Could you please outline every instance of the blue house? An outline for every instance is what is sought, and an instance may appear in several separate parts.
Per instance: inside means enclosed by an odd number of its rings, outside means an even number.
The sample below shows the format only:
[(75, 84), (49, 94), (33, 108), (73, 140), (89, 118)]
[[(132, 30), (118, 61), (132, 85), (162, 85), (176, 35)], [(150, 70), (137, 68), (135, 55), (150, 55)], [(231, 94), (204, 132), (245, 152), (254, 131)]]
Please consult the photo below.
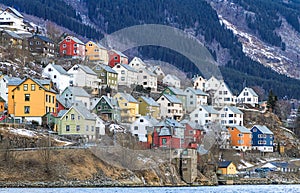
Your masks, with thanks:
[(258, 150), (262, 152), (273, 152), (273, 148), (274, 136), (273, 132), (269, 130), (266, 126), (259, 125), (255, 125), (251, 128), (252, 136), (252, 149), (254, 150)]

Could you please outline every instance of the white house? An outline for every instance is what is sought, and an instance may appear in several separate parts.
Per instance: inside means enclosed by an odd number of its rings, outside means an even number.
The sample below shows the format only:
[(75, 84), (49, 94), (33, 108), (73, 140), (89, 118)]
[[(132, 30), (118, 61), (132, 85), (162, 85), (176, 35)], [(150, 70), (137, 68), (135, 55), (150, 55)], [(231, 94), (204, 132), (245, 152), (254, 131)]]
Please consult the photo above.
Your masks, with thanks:
[(146, 65), (141, 58), (137, 57), (134, 57), (128, 65), (137, 70), (141, 68), (145, 68), (147, 67)]
[(234, 96), (225, 82), (221, 82), (218, 89), (214, 92), (212, 100), (212, 104), (215, 106), (222, 106), (220, 107), (227, 105), (235, 105), (236, 103), (236, 96)]
[(174, 88), (179, 88), (181, 87), (181, 83), (179, 78), (178, 77), (174, 75), (169, 74), (167, 75), (162, 79), (163, 83), (169, 86), (176, 87)]
[(26, 32), (27, 32), (26, 27), (26, 26), (24, 23), (24, 18), (16, 9), (9, 7), (0, 13), (0, 28), (5, 29), (12, 30), (10, 31), (15, 31), (16, 33), (21, 32), (19, 33)]
[[(96, 139), (100, 137), (101, 136), (103, 136), (105, 135), (105, 122), (99, 117), (94, 113), (91, 114), (95, 117), (95, 127)], [(100, 136), (98, 136), (96, 135), (99, 134)]]
[(190, 120), (193, 122), (197, 123), (201, 125), (205, 125), (209, 123), (212, 123), (218, 121), (219, 114), (220, 113), (211, 106), (205, 105), (199, 105), (194, 111), (190, 113)]
[(149, 69), (150, 71), (156, 74), (159, 81), (163, 81), (161, 80), (165, 77), (165, 73), (162, 71), (161, 67), (156, 65), (157, 66), (150, 66)]
[(238, 109), (237, 107), (233, 106), (224, 106), (219, 112), (220, 123), (223, 125), (229, 126), (238, 125), (243, 126), (243, 112)]
[(131, 132), (133, 136), (137, 136), (141, 142), (147, 142), (147, 131), (152, 128), (160, 122), (154, 118), (150, 116), (142, 116), (138, 118), (131, 124), (130, 129), (131, 127)]
[(47, 78), (51, 79), (51, 80), (56, 88), (58, 88), (60, 92), (61, 92), (72, 83), (72, 75), (68, 74), (67, 72), (62, 66), (49, 63), (43, 70), (42, 72), (42, 76)]
[(237, 98), (237, 101), (238, 103), (249, 104), (254, 107), (257, 105), (258, 105), (258, 96), (256, 92), (251, 88), (247, 87), (245, 87), (242, 91)]
[(91, 69), (88, 66), (77, 64), (68, 70), (69, 75), (70, 74), (73, 75), (73, 86), (81, 87), (85, 87), (98, 88), (98, 84), (99, 80), (97, 78), (97, 74)]
[(74, 101), (81, 101), (85, 107), (89, 110), (91, 110), (92, 106), (91, 105), (90, 99), (91, 97), (83, 88), (79, 87), (74, 87), (68, 86), (70, 87), (66, 87), (64, 91), (61, 93), (60, 98), (68, 101), (73, 104), (76, 102)]
[(131, 85), (139, 83), (138, 82), (138, 71), (135, 69), (126, 64), (116, 64), (113, 68), (118, 74), (118, 85), (124, 85), (128, 87), (131, 87)]
[(145, 88), (151, 88), (152, 93), (157, 91), (157, 78), (156, 74), (153, 73), (145, 68), (142, 68), (138, 69), (138, 84), (140, 84)]
[(186, 111), (189, 112), (193, 111), (197, 106), (202, 105), (207, 105), (208, 94), (199, 89), (195, 89), (191, 87), (187, 87), (189, 88), (186, 88), (184, 92), (185, 92), (186, 96)]
[(180, 120), (182, 118), (183, 114), (183, 106), (181, 100), (179, 100), (176, 96), (167, 94), (163, 94), (157, 99), (157, 103), (160, 104), (160, 115), (168, 118), (172, 118), (176, 120)]
[(196, 76), (192, 79), (193, 85), (194, 88), (198, 90), (199, 89), (203, 91), (205, 91), (206, 84), (207, 80), (201, 76), (197, 76), (199, 75)]
[(205, 91), (216, 90), (218, 89), (222, 81), (220, 80), (219, 80), (213, 76), (211, 78), (206, 81), (205, 87)]
[(20, 78), (7, 76), (8, 75), (5, 75), (0, 77), (0, 95), (6, 102), (7, 104), (8, 100), (8, 83), (12, 84), (14, 82), (18, 85), (22, 80)]

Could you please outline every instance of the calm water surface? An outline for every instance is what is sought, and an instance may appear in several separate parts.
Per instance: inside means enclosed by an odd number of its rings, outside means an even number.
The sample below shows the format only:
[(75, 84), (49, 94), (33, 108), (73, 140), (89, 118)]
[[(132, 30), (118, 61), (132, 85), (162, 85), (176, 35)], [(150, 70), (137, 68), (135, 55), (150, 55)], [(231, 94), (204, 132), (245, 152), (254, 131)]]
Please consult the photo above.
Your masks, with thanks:
[(236, 185), (232, 186), (227, 186), (205, 187), (175, 187), (153, 188), (0, 188), (0, 193), (28, 193), (26, 192), (35, 193), (179, 193), (177, 192), (184, 193), (200, 193), (204, 192), (211, 193), (236, 193), (245, 192), (254, 193), (258, 192), (265, 193), (272, 193), (276, 192), (289, 193), (300, 193), (300, 185)]

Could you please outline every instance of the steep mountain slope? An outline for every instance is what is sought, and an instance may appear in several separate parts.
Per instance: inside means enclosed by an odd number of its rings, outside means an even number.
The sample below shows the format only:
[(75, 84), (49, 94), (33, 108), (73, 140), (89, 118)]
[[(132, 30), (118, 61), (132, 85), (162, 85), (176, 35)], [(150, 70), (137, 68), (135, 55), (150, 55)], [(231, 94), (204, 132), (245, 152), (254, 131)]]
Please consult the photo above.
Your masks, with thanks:
[[(4, 0), (3, 3), (17, 8), (22, 11), (47, 19), (51, 20), (84, 36), (97, 40), (102, 39), (102, 34), (111, 33), (129, 26), (141, 24), (161, 24), (173, 26), (186, 31), (198, 38), (210, 51), (219, 64), (225, 80), (235, 92), (239, 92), (245, 83), (249, 86), (257, 85), (268, 91), (272, 89), (280, 98), (286, 95), (290, 98), (300, 98), (300, 81), (285, 76), (299, 77), (298, 66), (298, 43), (293, 43), (295, 39), (299, 39), (298, 21), (294, 18), (299, 18), (299, 1), (285, 1), (275, 0), (267, 3), (257, 0), (253, 1), (247, 0), (240, 1), (230, 0), (197, 0), (183, 1), (161, 0), (117, 0), (113, 1), (105, 0), (83, 0), (79, 1), (71, 0), (59, 0), (52, 4), (47, 0), (26, 1), (26, 7), (23, 0)], [(199, 72), (189, 60), (175, 52), (161, 47), (152, 46), (138, 48), (139, 53), (145, 59), (163, 60), (175, 65), (191, 76)], [(70, 14), (55, 12), (67, 7), (71, 10)], [(291, 29), (295, 33), (286, 33), (287, 28)], [(37, 6), (43, 7), (43, 11), (37, 11)], [(55, 10), (55, 5), (63, 7)], [(274, 71), (281, 72), (283, 76)]]

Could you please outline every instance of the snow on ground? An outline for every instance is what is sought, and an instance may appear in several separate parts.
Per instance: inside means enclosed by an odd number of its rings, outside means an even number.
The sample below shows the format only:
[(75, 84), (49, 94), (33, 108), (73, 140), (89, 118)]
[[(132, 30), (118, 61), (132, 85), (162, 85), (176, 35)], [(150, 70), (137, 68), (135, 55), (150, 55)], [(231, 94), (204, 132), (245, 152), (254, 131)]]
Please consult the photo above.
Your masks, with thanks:
[(63, 143), (63, 147), (64, 146), (72, 145), (73, 143), (74, 142), (63, 141), (58, 139), (54, 139), (56, 142)]
[(240, 160), (245, 167), (248, 168), (255, 166), (254, 165), (250, 163), (243, 160)]
[(11, 128), (9, 131), (12, 133), (25, 136), (30, 137), (35, 137), (37, 136), (35, 132), (29, 130), (23, 129), (15, 129)]

